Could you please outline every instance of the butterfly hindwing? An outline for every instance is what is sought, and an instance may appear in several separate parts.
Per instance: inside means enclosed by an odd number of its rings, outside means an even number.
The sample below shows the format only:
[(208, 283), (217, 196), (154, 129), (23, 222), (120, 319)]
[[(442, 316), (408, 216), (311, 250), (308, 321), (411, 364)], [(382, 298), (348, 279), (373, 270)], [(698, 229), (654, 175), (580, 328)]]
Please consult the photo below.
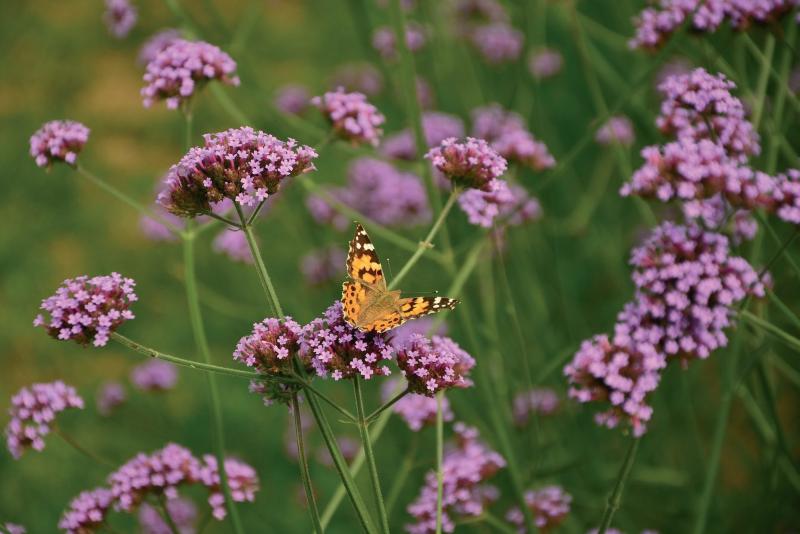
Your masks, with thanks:
[(399, 311), (401, 315), (401, 323), (411, 319), (435, 313), (447, 309), (453, 309), (458, 304), (459, 300), (436, 296), (438, 297), (422, 297), (402, 298), (398, 300)]
[(381, 263), (373, 245), (367, 233), (361, 225), (357, 223), (355, 235), (351, 241), (350, 240), (346, 266), (348, 275), (351, 279), (361, 281), (371, 286), (375, 286), (380, 289), (385, 289), (386, 285), (382, 270)]

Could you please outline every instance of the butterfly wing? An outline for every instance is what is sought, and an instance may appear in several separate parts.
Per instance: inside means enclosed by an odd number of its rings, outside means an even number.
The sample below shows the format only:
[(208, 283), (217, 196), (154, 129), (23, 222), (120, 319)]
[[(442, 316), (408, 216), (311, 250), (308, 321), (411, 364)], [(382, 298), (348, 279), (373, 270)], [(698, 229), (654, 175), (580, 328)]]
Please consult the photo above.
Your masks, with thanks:
[(398, 302), (398, 311), (401, 320), (400, 324), (408, 320), (439, 312), (446, 309), (453, 309), (460, 302), (456, 299), (441, 297), (421, 297), (401, 298)]
[(367, 233), (359, 223), (356, 223), (356, 231), (354, 237), (350, 242), (346, 264), (346, 268), (348, 275), (352, 280), (362, 282), (378, 290), (386, 290), (386, 283), (384, 278), (380, 261), (373, 245)]
[(343, 283), (342, 290), (342, 296), (341, 300), (343, 307), (343, 315), (346, 321), (353, 326), (357, 326), (359, 317), (364, 307), (367, 297), (367, 288), (361, 282), (357, 281), (347, 281)]

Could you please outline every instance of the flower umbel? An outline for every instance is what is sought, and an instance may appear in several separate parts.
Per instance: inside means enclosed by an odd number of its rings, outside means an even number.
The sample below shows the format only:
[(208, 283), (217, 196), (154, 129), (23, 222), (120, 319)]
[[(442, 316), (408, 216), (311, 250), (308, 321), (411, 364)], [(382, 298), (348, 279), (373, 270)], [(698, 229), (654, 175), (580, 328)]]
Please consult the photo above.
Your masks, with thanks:
[[(547, 533), (558, 527), (570, 511), (572, 496), (564, 491), (560, 486), (553, 485), (525, 492), (524, 499), (533, 516), (535, 525), (540, 532)], [(513, 507), (506, 515), (506, 519), (511, 523), (516, 526), (519, 533), (524, 534), (527, 530), (524, 525), (524, 515), (518, 507)]]
[(408, 382), (408, 387), (411, 392), (432, 397), (438, 392), (453, 387), (467, 387), (473, 384), (467, 377), (468, 373), (475, 364), (475, 360), (451, 339), (444, 336), (434, 336), (430, 339), (418, 334), (413, 334), (402, 347), (397, 350), (397, 362)]
[(355, 92), (348, 93), (341, 87), (334, 91), (328, 92), (321, 96), (317, 96), (311, 99), (311, 103), (317, 107), (330, 122), (336, 135), (355, 144), (370, 144), (376, 147), (384, 131), (379, 127), (386, 121), (384, 115), (380, 113), (376, 107), (367, 101), (366, 97), (363, 93)]
[(430, 150), (425, 157), (431, 160), (435, 168), (441, 172), (457, 186), (491, 191), (491, 181), (503, 174), (507, 168), (507, 161), (491, 148), (485, 140), (469, 137), (463, 142), (459, 142), (454, 138), (445, 139), (439, 146)]
[(30, 153), (39, 167), (50, 167), (54, 162), (62, 161), (70, 165), (75, 165), (79, 154), (88, 140), (90, 130), (81, 123), (68, 120), (54, 120), (46, 123), (30, 137)]

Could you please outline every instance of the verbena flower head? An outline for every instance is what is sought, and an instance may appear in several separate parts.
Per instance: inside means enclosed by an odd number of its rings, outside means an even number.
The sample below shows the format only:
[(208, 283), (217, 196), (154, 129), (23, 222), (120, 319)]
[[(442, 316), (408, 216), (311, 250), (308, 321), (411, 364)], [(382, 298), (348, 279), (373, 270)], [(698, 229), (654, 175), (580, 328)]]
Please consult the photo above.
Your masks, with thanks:
[(409, 337), (406, 343), (397, 350), (397, 363), (407, 380), (409, 389), (414, 393), (430, 396), (434, 396), (437, 392), (454, 387), (470, 387), (472, 383), (467, 376), (469, 372), (475, 364), (475, 360), (451, 339), (443, 336), (434, 336), (430, 339), (418, 334)]
[(49, 167), (55, 162), (61, 161), (74, 166), (77, 161), (77, 157), (88, 140), (90, 130), (79, 122), (67, 120), (54, 120), (46, 123), (30, 137), (30, 153), (39, 167)]
[(113, 503), (113, 496), (110, 490), (101, 487), (93, 490), (82, 492), (72, 500), (68, 508), (61, 517), (58, 523), (58, 528), (70, 534), (84, 534), (96, 532), (101, 528)]
[(4, 522), (1, 527), (5, 529), (4, 533), (9, 534), (26, 534), (27, 530), (22, 526), (14, 523), (8, 522)]
[(162, 50), (147, 65), (144, 80), (146, 84), (141, 93), (145, 107), (151, 107), (155, 102), (163, 100), (169, 109), (176, 109), (188, 102), (194, 94), (208, 82), (216, 80), (228, 85), (239, 86), (240, 80), (235, 74), (236, 64), (233, 59), (219, 48), (206, 42), (177, 39)]
[(742, 162), (749, 156), (756, 155), (760, 152), (759, 138), (752, 124), (747, 120), (744, 104), (730, 92), (737, 86), (722, 74), (711, 75), (701, 67), (688, 73), (669, 77), (658, 88), (665, 95), (656, 124), (664, 133), (673, 135), (680, 140), (689, 139), (697, 141), (705, 139), (710, 140), (722, 146), (728, 156)]
[(646, 425), (652, 415), (652, 408), (648, 403), (648, 395), (657, 388), (660, 378), (660, 370), (666, 366), (666, 358), (648, 343), (629, 343), (627, 339), (611, 340), (606, 335), (599, 335), (583, 342), (570, 363), (565, 366), (564, 373), (568, 378), (570, 383), (569, 396), (583, 403), (595, 402), (610, 405), (606, 410), (595, 415), (596, 423), (613, 429), (621, 423), (630, 426), (635, 436), (640, 436), (646, 432)]
[(425, 157), (430, 159), (435, 168), (445, 175), (456, 186), (479, 189), (486, 191), (491, 191), (491, 182), (503, 174), (507, 168), (507, 161), (489, 146), (485, 140), (468, 137), (461, 143), (455, 138), (444, 139), (439, 146), (430, 150)]
[[(198, 513), (197, 508), (193, 502), (184, 498), (168, 499), (165, 505), (167, 512), (178, 530), (178, 534), (194, 534), (196, 531), (195, 527), (198, 517)], [(143, 534), (174, 534), (158, 509), (148, 503), (144, 503), (139, 507), (138, 522)]]
[[(454, 425), (457, 440), (446, 448), (443, 459), (442, 468), (443, 475), (442, 526), (444, 532), (453, 532), (456, 520), (467, 517), (477, 517), (484, 512), (486, 505), (498, 498), (498, 490), (484, 483), (506, 464), (504, 458), (481, 442), (476, 429), (459, 422)], [(437, 490), (438, 483), (436, 470), (431, 470), (426, 475), (424, 485), (417, 499), (408, 506), (407, 511), (417, 522), (406, 526), (406, 530), (411, 534), (433, 534), (436, 530)]]
[[(533, 516), (535, 525), (540, 532), (545, 533), (550, 532), (559, 526), (569, 513), (572, 497), (561, 486), (551, 485), (535, 490), (529, 490), (525, 492), (524, 499)], [(514, 525), (520, 533), (526, 533), (524, 515), (520, 509), (515, 506), (506, 513), (506, 520)]]
[(127, 399), (127, 393), (123, 385), (118, 382), (105, 382), (99, 387), (95, 401), (97, 410), (100, 415), (107, 416), (111, 415), (115, 408), (123, 404)]
[(724, 330), (732, 325), (736, 305), (750, 295), (758, 297), (764, 296), (765, 289), (753, 267), (743, 258), (731, 255), (727, 238), (720, 234), (703, 230), (695, 225), (681, 226), (666, 221), (655, 229), (640, 247), (633, 250), (631, 260), (634, 270), (632, 277), (637, 289), (634, 301), (626, 305), (618, 318), (615, 337), (638, 347), (644, 344), (651, 345), (667, 356), (685, 361), (694, 358), (706, 358), (715, 350), (728, 344)]
[(368, 96), (374, 96), (382, 92), (383, 88), (383, 79), (379, 70), (369, 63), (349, 63), (337, 68), (331, 80), (330, 87), (337, 88), (342, 87), (349, 92), (360, 92)]
[(498, 104), (494, 103), (484, 107), (477, 108), (472, 112), (473, 126), (473, 137), (486, 140), (495, 151), (512, 163), (518, 163), (538, 171), (554, 166), (555, 160), (545, 145), (537, 140), (525, 127), (525, 121), (518, 113), (505, 110)]
[(462, 35), (469, 35), (478, 27), (493, 23), (507, 23), (510, 17), (504, 6), (497, 0), (458, 0), (455, 4), (455, 9), (454, 18), (457, 32)]
[(178, 164), (171, 166), (165, 183), (166, 188), (158, 197), (158, 201), (174, 214), (184, 217), (193, 217), (209, 213), (213, 207), (227, 198), (243, 206), (254, 206), (276, 193), (287, 178), (315, 170), (313, 161), (318, 155), (311, 147), (297, 144), (295, 140), (282, 141), (273, 136), (249, 127), (242, 127), (213, 134), (205, 134), (203, 146), (191, 148)]
[[(392, 411), (399, 416), (408, 426), (410, 430), (417, 432), (426, 426), (431, 426), (435, 424), (437, 415), (437, 398), (413, 393), (408, 393), (392, 406)], [(383, 402), (389, 401), (399, 389), (400, 380), (388, 380), (381, 388)], [(443, 420), (447, 422), (452, 421), (454, 417), (448, 398), (443, 395), (441, 399)]]
[(44, 450), (45, 445), (44, 438), (49, 432), (57, 414), (69, 408), (83, 409), (85, 403), (73, 387), (67, 385), (61, 381), (56, 381), (49, 383), (36, 383), (21, 389), (11, 398), (11, 405), (9, 409), (10, 420), (5, 429), (6, 440), (9, 451), (15, 459), (19, 459), (26, 450), (31, 449), (38, 451)]
[(433, 107), (435, 102), (435, 98), (434, 91), (429, 82), (425, 79), (419, 76), (417, 76), (415, 83), (417, 98), (422, 110), (427, 110)]
[(620, 115), (609, 117), (609, 119), (598, 130), (595, 136), (596, 142), (602, 145), (611, 145), (618, 144), (624, 146), (631, 146), (635, 140), (633, 125), (627, 117)]
[(551, 48), (542, 48), (531, 52), (528, 61), (528, 67), (529, 71), (534, 78), (538, 80), (542, 80), (553, 77), (560, 72), (563, 66), (563, 56), (558, 50)]
[(297, 84), (287, 84), (277, 89), (274, 99), (274, 104), (276, 108), (284, 113), (296, 115), (300, 115), (310, 107), (312, 96), (305, 86)]
[[(458, 138), (463, 137), (465, 132), (463, 121), (456, 116), (439, 112), (424, 112), (422, 118), (422, 126), (427, 148), (432, 148), (438, 145), (444, 140), (451, 137)], [(382, 154), (388, 157), (404, 160), (414, 160), (417, 156), (415, 141), (413, 134), (408, 128), (399, 132), (386, 137), (383, 142), (380, 149)]]
[[(375, 30), (372, 37), (372, 46), (385, 60), (397, 60), (397, 53), (394, 28), (383, 26)], [(424, 29), (418, 24), (411, 22), (406, 25), (406, 46), (412, 53), (421, 50), (426, 43), (427, 39)]]
[(214, 251), (224, 255), (235, 261), (244, 263), (253, 264), (254, 262), (252, 254), (244, 232), (237, 229), (224, 229), (213, 239), (212, 247)]
[(137, 21), (137, 11), (134, 5), (128, 0), (105, 0), (106, 10), (103, 17), (110, 33), (117, 38), (122, 38), (126, 37)]
[(426, 335), (433, 335), (444, 336), (447, 332), (447, 326), (445, 322), (440, 322), (434, 331), (432, 330), (434, 325), (437, 321), (434, 317), (426, 316), (405, 323), (390, 331), (390, 336), (389, 341), (396, 350), (402, 347), (410, 338), (413, 334)]
[(311, 98), (311, 103), (318, 108), (331, 124), (336, 135), (355, 144), (368, 144), (377, 146), (384, 131), (380, 127), (385, 121), (384, 115), (380, 113), (376, 107), (367, 101), (366, 95), (358, 92), (347, 92), (341, 87), (335, 91), (327, 92), (323, 95)]
[[(254, 502), (256, 493), (260, 487), (260, 483), (256, 471), (249, 465), (233, 458), (225, 458), (224, 467), (227, 477), (231, 497), (234, 502)], [(209, 455), (204, 455), (202, 464), (199, 471), (199, 482), (209, 490), (208, 502), (212, 509), (212, 515), (218, 520), (223, 520), (226, 516), (226, 512), (223, 492), (220, 480), (218, 465), (216, 457)]]
[(779, 174), (775, 177), (776, 188), (779, 193), (775, 204), (771, 207), (780, 219), (793, 224), (800, 224), (800, 170), (794, 169), (788, 169), (785, 173)]
[(476, 48), (486, 61), (491, 64), (498, 64), (516, 60), (519, 56), (523, 46), (524, 40), (524, 34), (506, 23), (496, 23), (477, 27), (471, 34), (471, 41)]
[(105, 346), (111, 333), (126, 321), (135, 318), (129, 306), (138, 299), (134, 291), (135, 282), (116, 273), (110, 275), (90, 277), (82, 276), (65, 280), (52, 296), (43, 300), (40, 309), (44, 311), (49, 317), (39, 313), (32, 324), (45, 328), (50, 336), (59, 340), (72, 340), (82, 345)]
[(178, 378), (178, 370), (174, 364), (156, 359), (153, 359), (138, 365), (131, 370), (130, 377), (131, 383), (138, 389), (142, 391), (166, 391), (172, 389), (176, 385)]
[(146, 40), (139, 50), (138, 59), (139, 64), (146, 65), (154, 60), (160, 52), (167, 48), (177, 40), (181, 39), (181, 30), (171, 28), (162, 30), (154, 34)]
[(754, 239), (758, 229), (758, 224), (751, 211), (744, 209), (734, 209), (729, 206), (721, 194), (706, 199), (686, 202), (682, 206), (683, 214), (686, 220), (696, 223), (700, 221), (705, 228), (729, 235), (735, 244)]
[(515, 198), (506, 181), (501, 179), (496, 179), (489, 184), (490, 190), (470, 189), (461, 194), (458, 199), (459, 205), (467, 216), (471, 224), (491, 229), (495, 219), (503, 209), (507, 209), (515, 204)]
[(533, 415), (540, 415), (545, 416), (554, 414), (558, 410), (560, 402), (558, 395), (552, 388), (535, 388), (528, 391), (521, 392), (514, 397), (513, 404), (513, 421), (519, 426), (525, 426)]
[(321, 285), (328, 282), (340, 280), (344, 274), (344, 268), (346, 260), (346, 252), (338, 246), (330, 246), (309, 252), (301, 259), (300, 268), (306, 282), (311, 285)]
[(322, 316), (315, 319), (304, 327), (300, 354), (305, 358), (310, 358), (312, 366), (318, 375), (325, 377), (330, 374), (334, 380), (353, 377), (357, 374), (366, 380), (376, 375), (389, 376), (390, 370), (384, 363), (393, 357), (393, 349), (382, 334), (371, 332), (363, 332), (352, 326), (344, 320), (341, 301), (337, 301), (326, 310)]

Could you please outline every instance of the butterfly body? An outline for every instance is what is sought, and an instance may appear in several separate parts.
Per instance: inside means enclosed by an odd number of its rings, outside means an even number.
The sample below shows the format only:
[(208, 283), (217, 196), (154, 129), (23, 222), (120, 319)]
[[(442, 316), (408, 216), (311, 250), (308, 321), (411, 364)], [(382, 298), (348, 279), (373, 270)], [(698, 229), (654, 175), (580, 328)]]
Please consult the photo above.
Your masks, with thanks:
[(366, 232), (361, 225), (357, 223), (355, 236), (350, 243), (347, 261), (347, 272), (350, 280), (343, 283), (342, 301), (345, 320), (362, 331), (384, 332), (392, 329), (411, 319), (446, 309), (452, 309), (459, 301), (442, 297), (425, 297), (403, 298), (400, 290), (388, 290), (378, 256)]

